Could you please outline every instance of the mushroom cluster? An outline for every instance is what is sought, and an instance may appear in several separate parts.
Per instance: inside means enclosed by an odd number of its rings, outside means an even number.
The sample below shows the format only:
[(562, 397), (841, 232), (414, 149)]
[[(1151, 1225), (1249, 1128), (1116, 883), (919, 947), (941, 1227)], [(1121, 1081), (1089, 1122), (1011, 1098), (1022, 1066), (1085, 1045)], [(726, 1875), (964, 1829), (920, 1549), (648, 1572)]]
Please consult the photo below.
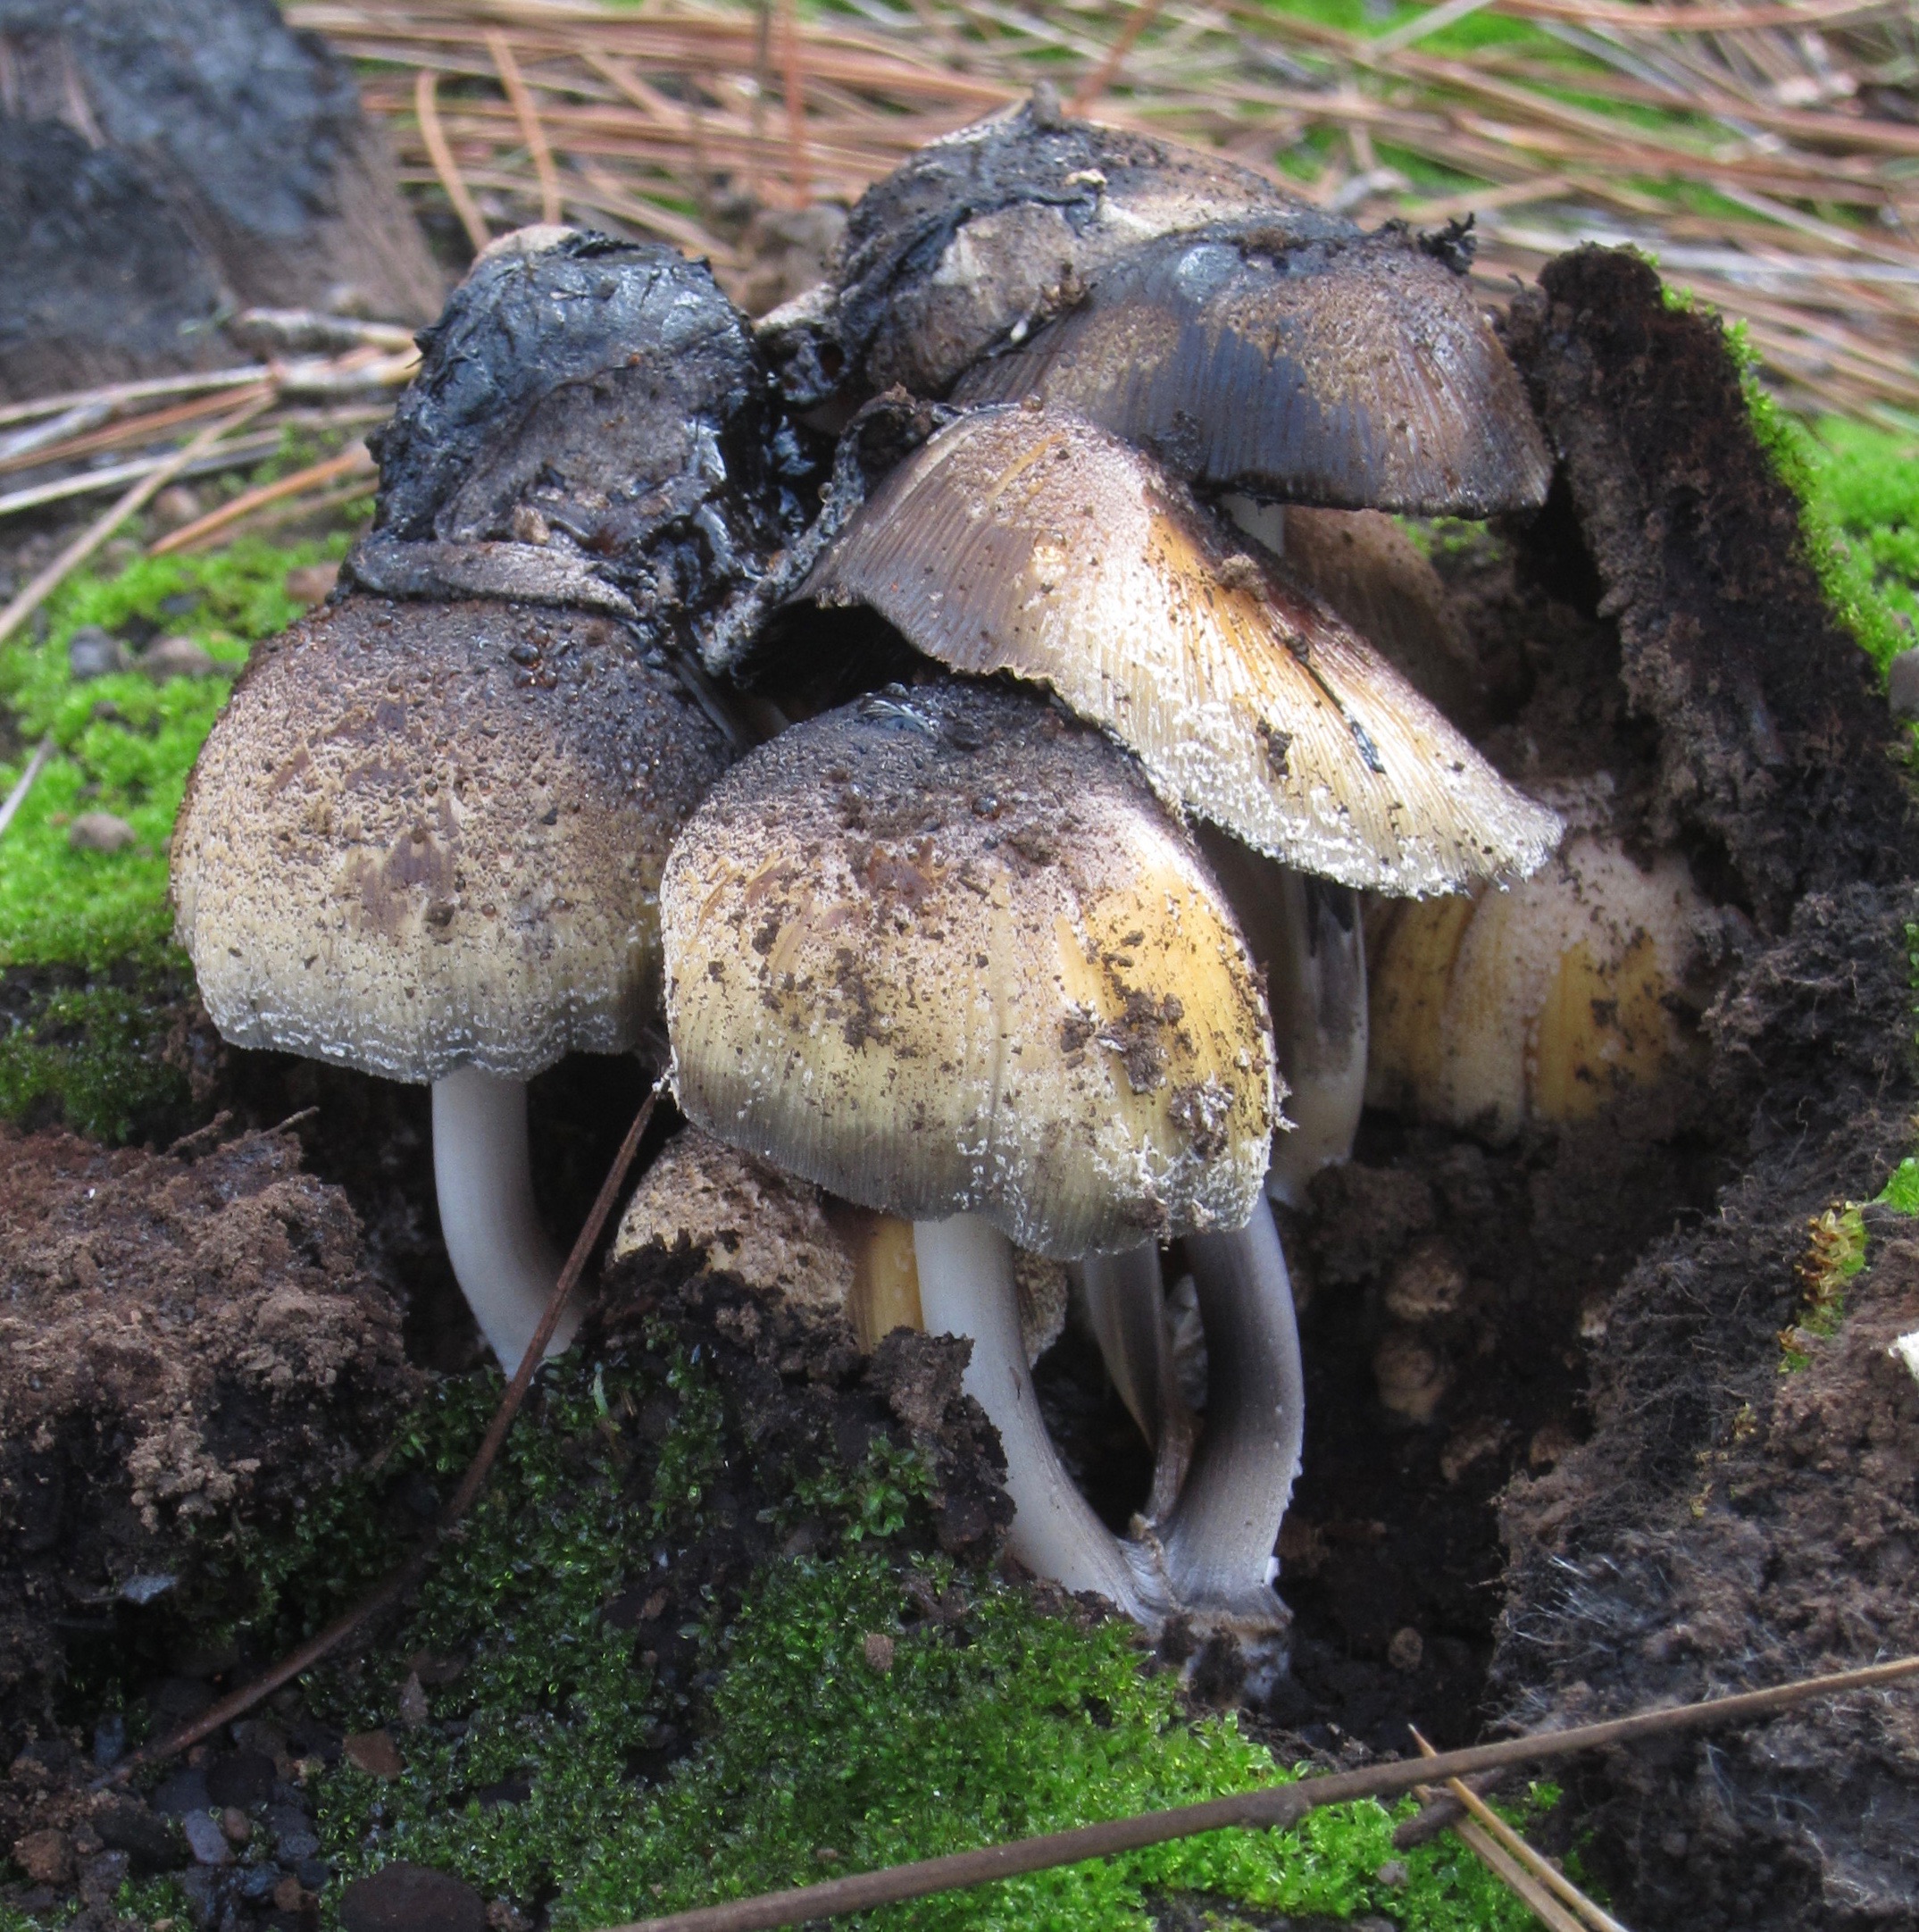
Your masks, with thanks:
[[(830, 280), (754, 326), (672, 250), (547, 229), (496, 243), (455, 294), (380, 447), (380, 505), (333, 602), (251, 667), (201, 759), (174, 849), (179, 927), (221, 1033), (435, 1086), (436, 1169), (450, 1255), (490, 1343), (513, 1363), (555, 1270), (527, 1188), (524, 1080), (572, 1049), (630, 1050), (664, 1022), (674, 1092), (689, 1122), (826, 1190), (865, 1231), (866, 1328), (914, 1321), (972, 1341), (966, 1383), (1005, 1442), (1018, 1558), (1156, 1627), (1181, 1617), (1281, 1669), (1287, 1626), (1272, 1552), (1300, 1454), (1303, 1381), (1286, 1262), (1270, 1209), (1349, 1151), (1365, 1083), (1368, 999), (1360, 891), (1415, 899), (1527, 876), (1555, 849), (1558, 820), (1505, 782), (1374, 640), (1285, 559), (1285, 506), (1480, 514), (1539, 505), (1550, 466), (1514, 373), (1464, 280), (1459, 238), (1359, 231), (1219, 161), (1064, 117), (1045, 96), (922, 149), (855, 209)], [(1019, 1317), (1022, 1257), (1067, 1263), (1121, 1393), (1159, 1456), (1152, 1498), (1122, 1537), (1106, 1528), (1067, 1477), (1042, 1421)], [(1169, 1249), (1192, 1279), (1207, 1347), (1204, 1415), (1181, 1393), (1163, 1284)]]

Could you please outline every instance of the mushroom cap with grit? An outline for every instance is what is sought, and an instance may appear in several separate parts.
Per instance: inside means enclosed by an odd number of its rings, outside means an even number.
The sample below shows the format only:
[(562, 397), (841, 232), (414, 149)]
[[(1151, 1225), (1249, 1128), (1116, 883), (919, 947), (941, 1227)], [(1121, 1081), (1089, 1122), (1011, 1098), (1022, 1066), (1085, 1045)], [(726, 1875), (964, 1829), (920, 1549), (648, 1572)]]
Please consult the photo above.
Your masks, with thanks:
[(173, 838), (172, 876), (179, 935), (193, 959), (204, 1002), (223, 1037), (239, 1046), (282, 1049), (409, 1082), (432, 1082), (462, 1066), (525, 1078), (572, 1050), (624, 1051), (658, 1009), (657, 884), (672, 835), (728, 761), (724, 740), (669, 670), (646, 661), (624, 626), (607, 618), (484, 600), (440, 606), (352, 598), (316, 613), (256, 655), (201, 753)]
[(969, 674), (1005, 672), (1047, 686), (1135, 752), (1161, 794), (1281, 862), (1353, 886), (1418, 896), (1538, 866), (1559, 836), (1554, 815), (1509, 787), (1443, 715), (1324, 605), (1290, 582), (1280, 561), (1205, 509), (1144, 454), (1067, 413), (997, 406), (952, 422), (889, 474), (815, 568), (802, 594), (872, 606), (923, 653)]
[(1016, 347), (975, 364), (954, 391), (958, 402), (1040, 400), (1076, 411), (1156, 455), (1172, 473), (1197, 483), (1291, 502), (1477, 517), (1543, 504), (1552, 465), (1519, 378), (1464, 280), (1400, 230), (1301, 242), (1290, 229), (1250, 219), (1143, 243), (1102, 273), (1088, 297)]
[(479, 260), (422, 339), (423, 363), (387, 425), (369, 439), (381, 467), (376, 521), (347, 562), (346, 577), (367, 590), (428, 598), (478, 593), (607, 609), (688, 633), (759, 576), (768, 558), (816, 507), (811, 470), (780, 414), (771, 379), (747, 324), (706, 268), (664, 246), (543, 228), (500, 241)]
[(806, 407), (838, 391), (859, 399), (898, 382), (919, 397), (939, 397), (980, 356), (1074, 301), (1103, 266), (1145, 238), (1256, 213), (1273, 229), (1307, 238), (1357, 234), (1357, 229), (1288, 197), (1264, 179), (1214, 155), (1060, 114), (1056, 105), (1028, 101), (925, 145), (866, 192), (852, 212), (830, 287), (807, 295), (766, 319), (759, 331), (791, 401)]
[(863, 1205), (919, 1221), (983, 1214), (1022, 1248), (1064, 1259), (1189, 1231), (1243, 1225), (1262, 1183), (1276, 1108), (1270, 1030), (1254, 966), (1206, 865), (1122, 752), (1039, 699), (954, 684), (875, 695), (796, 727), (747, 756), (716, 789), (676, 842), (661, 890), (668, 1009), (680, 1106), (702, 1127)]

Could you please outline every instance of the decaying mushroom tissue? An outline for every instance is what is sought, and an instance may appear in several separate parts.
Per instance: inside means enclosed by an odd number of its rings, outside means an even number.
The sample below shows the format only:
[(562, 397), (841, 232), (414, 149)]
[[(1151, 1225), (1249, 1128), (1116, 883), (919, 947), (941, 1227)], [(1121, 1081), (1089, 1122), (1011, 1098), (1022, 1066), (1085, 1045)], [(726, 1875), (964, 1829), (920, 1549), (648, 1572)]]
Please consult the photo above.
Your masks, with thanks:
[[(1175, 1621), (1239, 1646), (1256, 1685), (1284, 1671), (1289, 1642), (1275, 1551), (1300, 1460), (1306, 1380), (1280, 1224), (1351, 1150), (1364, 1101), (1448, 1120), (1558, 1118), (1690, 1051), (1666, 995), (1690, 974), (1704, 903), (1676, 858), (1648, 872), (1588, 819), (1565, 851), (1554, 800), (1516, 788), (1441, 708), (1462, 677), (1427, 563), (1381, 515), (1533, 515), (1553, 467), (1518, 375), (1464, 276), (1456, 238), (1358, 230), (1218, 160), (1064, 117), (1041, 99), (931, 144), (858, 204), (828, 281), (754, 325), (672, 250), (552, 229), (496, 241), (455, 294), (379, 451), (380, 505), (331, 602), (254, 663), (202, 757), (174, 849), (178, 920), (223, 1034), (432, 1086), (440, 1217), (453, 1264), (494, 1352), (514, 1366), (558, 1267), (529, 1188), (524, 1082), (569, 1051), (642, 1052), (665, 1069), (688, 1126), (814, 1191), (851, 1259), (830, 1270), (845, 1304), (805, 1312), (865, 1349), (900, 1326), (966, 1339), (965, 1385), (1000, 1434), (1018, 1560), (1160, 1631)], [(1069, 1476), (1044, 1420), (1030, 1360), (1059, 1326), (1035, 1314), (1034, 1282), (1064, 1279), (1157, 1465), (1126, 1529), (1110, 1529)], [(1199, 1334), (1178, 1346), (1168, 1280), (1189, 1280)], [(753, 1260), (779, 1292), (779, 1242)]]

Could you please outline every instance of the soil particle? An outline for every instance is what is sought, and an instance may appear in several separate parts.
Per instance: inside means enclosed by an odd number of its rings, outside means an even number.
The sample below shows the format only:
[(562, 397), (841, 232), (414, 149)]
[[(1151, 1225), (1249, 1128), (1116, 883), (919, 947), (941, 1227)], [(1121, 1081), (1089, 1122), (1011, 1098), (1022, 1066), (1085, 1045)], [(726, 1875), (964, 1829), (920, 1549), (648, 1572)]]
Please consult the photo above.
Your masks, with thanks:
[(486, 1905), (475, 1890), (453, 1876), (405, 1861), (396, 1861), (347, 1886), (339, 1900), (339, 1920), (346, 1932), (484, 1932), (487, 1923)]
[[(165, 1627), (171, 1600), (196, 1560), (185, 1533), (279, 1521), (368, 1455), (421, 1381), (403, 1358), (397, 1308), (367, 1270), (357, 1222), (340, 1192), (300, 1172), (299, 1147), (289, 1134), (254, 1133), (191, 1159), (101, 1148), (62, 1132), (23, 1137), (0, 1127), (0, 1716), (8, 1761), (52, 1726), (63, 1678), (92, 1647), (138, 1650)], [(10, 1840), (28, 1792), (15, 1775), (0, 1792), (0, 1831)]]

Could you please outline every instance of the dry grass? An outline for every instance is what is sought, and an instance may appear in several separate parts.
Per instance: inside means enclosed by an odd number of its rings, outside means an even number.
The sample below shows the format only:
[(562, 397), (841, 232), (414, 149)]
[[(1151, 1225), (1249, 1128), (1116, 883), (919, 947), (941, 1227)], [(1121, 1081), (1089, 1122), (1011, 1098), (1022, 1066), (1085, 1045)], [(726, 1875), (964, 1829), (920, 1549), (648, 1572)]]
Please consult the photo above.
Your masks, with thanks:
[(789, 0), (292, 0), (290, 20), (324, 31), (363, 63), (368, 104), (388, 123), (413, 190), (493, 231), (551, 214), (668, 239), (734, 266), (745, 209), (854, 197), (917, 144), (1021, 96), (1040, 79), (1102, 117), (1224, 149), (1320, 203), (1373, 222), (1397, 215), (1425, 225), (1475, 213), (1489, 293), (1579, 238), (1635, 242), (1657, 253), (1670, 279), (1746, 321), (1769, 380), (1798, 406), (1871, 415), (1919, 408), (1919, 29), (1907, 7), (1881, 0), (1681, 5), (1554, 0), (1457, 0), (1363, 32), (1329, 23), (1392, 0), (1147, 0), (1137, 7), (1086, 0), (845, 0), (834, 12)]

